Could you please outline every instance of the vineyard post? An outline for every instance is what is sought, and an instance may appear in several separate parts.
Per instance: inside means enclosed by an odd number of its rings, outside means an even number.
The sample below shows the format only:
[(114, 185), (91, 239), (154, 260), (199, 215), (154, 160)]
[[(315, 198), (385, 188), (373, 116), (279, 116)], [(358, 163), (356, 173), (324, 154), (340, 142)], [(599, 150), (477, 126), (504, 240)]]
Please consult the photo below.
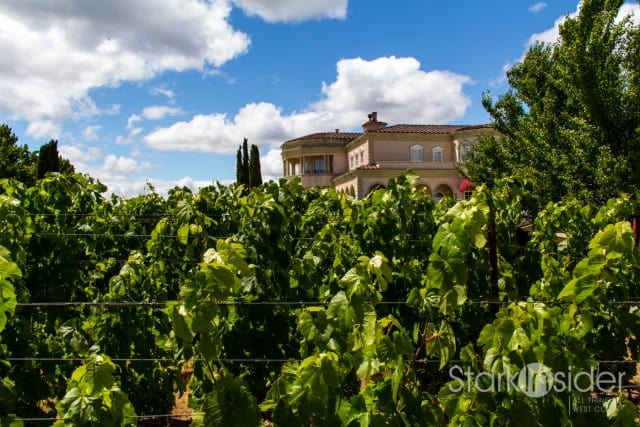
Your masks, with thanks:
[(489, 229), (489, 240), (490, 260), (491, 274), (490, 278), (491, 284), (491, 295), (492, 301), (491, 310), (494, 315), (497, 314), (499, 308), (497, 302), (499, 298), (498, 277), (497, 237), (496, 224), (492, 214)]

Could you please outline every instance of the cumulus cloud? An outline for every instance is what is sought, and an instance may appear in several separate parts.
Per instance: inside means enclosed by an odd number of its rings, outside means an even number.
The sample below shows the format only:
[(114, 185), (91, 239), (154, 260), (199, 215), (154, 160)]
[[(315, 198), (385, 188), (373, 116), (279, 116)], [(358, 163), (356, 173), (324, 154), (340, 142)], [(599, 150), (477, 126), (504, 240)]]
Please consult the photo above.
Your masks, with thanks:
[(79, 168), (75, 162), (76, 170), (82, 173), (86, 173), (108, 186), (108, 192), (125, 196), (131, 196), (143, 193), (145, 189), (148, 178), (141, 178), (140, 175), (145, 171), (156, 167), (148, 162), (142, 162), (130, 157), (109, 154), (105, 157), (101, 157), (92, 163), (82, 163)]
[(545, 8), (547, 7), (547, 3), (542, 2), (538, 2), (531, 6), (530, 6), (528, 10), (533, 13), (535, 13), (539, 12)]
[(61, 132), (61, 128), (59, 124), (51, 120), (37, 120), (31, 122), (26, 129), (26, 133), (34, 138), (39, 139), (46, 138), (53, 139), (57, 139)]
[(104, 163), (103, 169), (107, 172), (117, 175), (137, 173), (141, 169), (141, 165), (135, 159), (122, 156), (117, 156), (110, 154), (105, 158)]
[(175, 116), (183, 113), (180, 108), (168, 106), (150, 106), (143, 109), (142, 114), (143, 117), (148, 120), (158, 120), (163, 118), (167, 116)]
[(343, 19), (346, 17), (348, 0), (306, 0), (302, 1), (298, 0), (233, 0), (233, 3), (244, 10), (248, 15), (256, 15), (268, 22), (297, 22), (310, 19), (330, 18), (339, 19)]
[(280, 149), (275, 148), (269, 150), (266, 155), (260, 157), (261, 171), (264, 183), (270, 180), (276, 180), (280, 177), (282, 177), (283, 169), (283, 165), (281, 153)]
[(103, 127), (99, 125), (95, 125), (91, 126), (86, 126), (82, 133), (83, 137), (87, 140), (96, 140), (98, 137), (98, 131)]
[(87, 163), (98, 159), (101, 155), (101, 150), (97, 147), (90, 147), (86, 148), (81, 145), (66, 144), (58, 147), (61, 156), (67, 159), (75, 166), (78, 171), (84, 172), (87, 167)]
[(398, 58), (391, 56), (368, 61), (360, 58), (340, 60), (337, 65), (337, 79), (331, 84), (322, 83), (322, 98), (303, 111), (284, 114), (280, 108), (270, 103), (251, 103), (240, 109), (233, 117), (223, 114), (196, 115), (191, 120), (178, 122), (171, 126), (155, 130), (143, 138), (146, 145), (159, 150), (210, 152), (232, 155), (245, 137), (251, 142), (267, 149), (275, 148), (288, 139), (315, 132), (329, 131), (338, 128), (345, 130), (356, 129), (365, 121), (369, 112), (378, 110), (380, 119), (392, 123), (404, 122), (440, 124), (450, 122), (463, 117), (471, 101), (463, 92), (464, 85), (472, 82), (469, 77), (446, 71), (425, 71), (420, 69), (420, 64), (415, 58)]
[[(169, 190), (176, 187), (187, 187), (196, 192), (199, 188), (214, 184), (210, 181), (195, 180), (188, 176), (174, 180), (164, 180), (153, 178), (125, 179), (121, 177), (110, 179), (109, 182), (104, 182), (108, 187), (107, 193), (114, 194), (125, 197), (130, 197), (151, 192), (148, 185), (151, 185), (156, 193), (166, 196)], [(230, 184), (230, 182), (225, 182), (222, 184)]]
[(39, 0), (3, 0), (0, 4), (0, 110), (34, 123), (30, 134), (36, 137), (44, 133), (43, 123), (59, 123), (72, 116), (94, 114), (101, 111), (88, 94), (91, 88), (117, 85), (125, 81), (139, 81), (151, 78), (167, 70), (180, 71), (191, 69), (204, 70), (221, 65), (246, 51), (249, 45), (248, 36), (232, 28), (227, 21), (232, 8), (226, 1), (218, 0), (207, 2), (195, 0), (138, 0), (134, 6), (127, 0), (97, 2), (81, 0), (61, 0), (54, 2), (43, 2)]
[(327, 111), (346, 118), (351, 123), (362, 121), (363, 113), (369, 110), (379, 110), (385, 121), (395, 122), (409, 120), (420, 123), (444, 123), (462, 117), (471, 100), (462, 93), (463, 85), (472, 83), (469, 77), (446, 71), (424, 71), (420, 69), (420, 64), (415, 58), (398, 58), (391, 56), (368, 61), (360, 58), (342, 60), (338, 62), (337, 69), (338, 73), (336, 81), (328, 85), (323, 83), (322, 91), (324, 98), (313, 106), (316, 111)]
[(93, 146), (86, 147), (80, 144), (67, 144), (59, 146), (60, 154), (65, 158), (69, 159), (78, 173), (86, 173), (108, 186), (107, 193), (129, 197), (149, 192), (148, 184), (152, 184), (155, 189), (159, 194), (166, 195), (169, 189), (179, 186), (186, 186), (195, 191), (200, 187), (211, 184), (207, 181), (195, 180), (189, 177), (173, 180), (164, 180), (139, 176), (146, 171), (156, 168), (153, 164), (129, 157), (110, 154), (104, 156), (100, 148)]

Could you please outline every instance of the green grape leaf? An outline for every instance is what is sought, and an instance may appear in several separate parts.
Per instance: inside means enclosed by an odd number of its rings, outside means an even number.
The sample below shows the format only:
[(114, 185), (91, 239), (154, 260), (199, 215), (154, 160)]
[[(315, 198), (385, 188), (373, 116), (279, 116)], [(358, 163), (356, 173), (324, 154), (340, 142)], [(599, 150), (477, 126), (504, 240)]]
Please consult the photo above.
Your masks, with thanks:
[(455, 355), (456, 345), (454, 332), (449, 324), (443, 320), (438, 330), (436, 330), (434, 324), (429, 324), (427, 331), (426, 347), (425, 349), (428, 356), (438, 355), (440, 359), (440, 370), (446, 365), (453, 354)]
[(204, 426), (221, 426), (254, 427), (260, 425), (260, 410), (255, 400), (241, 379), (231, 377), (227, 374), (217, 379), (213, 385), (213, 389), (205, 398), (203, 407), (204, 415)]
[(177, 236), (178, 240), (181, 244), (186, 245), (188, 242), (189, 233), (190, 229), (190, 224), (186, 223), (180, 226), (177, 232)]

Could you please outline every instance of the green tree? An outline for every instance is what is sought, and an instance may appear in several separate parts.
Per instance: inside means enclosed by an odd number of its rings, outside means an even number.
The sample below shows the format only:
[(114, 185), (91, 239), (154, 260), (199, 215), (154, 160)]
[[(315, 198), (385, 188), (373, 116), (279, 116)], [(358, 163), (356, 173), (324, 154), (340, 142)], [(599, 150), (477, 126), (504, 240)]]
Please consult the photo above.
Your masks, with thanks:
[(2, 124), (0, 127), (0, 178), (15, 178), (30, 187), (35, 182), (37, 158), (36, 154), (29, 151), (26, 145), (19, 146), (17, 137), (8, 125)]
[(236, 172), (237, 183), (244, 185), (246, 190), (262, 184), (261, 169), (260, 165), (259, 150), (257, 146), (252, 144), (250, 155), (249, 152), (247, 138), (244, 138), (242, 145), (237, 149)]
[(41, 146), (39, 151), (38, 160), (37, 178), (42, 179), (47, 172), (60, 172), (60, 156), (57, 149), (58, 141), (53, 139)]
[(236, 180), (237, 184), (245, 184), (246, 181), (244, 173), (243, 162), (241, 147), (239, 147), (237, 153), (236, 174)]
[(248, 147), (248, 141), (245, 137), (242, 144), (238, 149), (237, 154), (237, 163), (236, 168), (237, 184), (242, 184), (248, 189), (250, 186), (249, 158)]
[(249, 185), (249, 161), (248, 142), (247, 138), (244, 138), (242, 146), (242, 165), (243, 175), (244, 179), (243, 184), (248, 187)]
[(256, 144), (252, 144), (250, 153), (249, 162), (249, 187), (252, 188), (261, 185), (262, 182), (260, 159), (259, 149)]
[(620, 192), (635, 191), (640, 183), (640, 90), (640, 29), (628, 19), (616, 19), (624, 0), (583, 0), (577, 17), (568, 17), (560, 27), (560, 40), (553, 44), (538, 43), (531, 47), (522, 61), (509, 70), (507, 74), (510, 90), (495, 101), (487, 93), (483, 98), (483, 104), (492, 117), (494, 125), (501, 134), (500, 140), (486, 141), (473, 149), (464, 171), (473, 181), (491, 184), (496, 178), (506, 175), (516, 175), (527, 181), (537, 210), (549, 201), (571, 196), (583, 201), (601, 203)]

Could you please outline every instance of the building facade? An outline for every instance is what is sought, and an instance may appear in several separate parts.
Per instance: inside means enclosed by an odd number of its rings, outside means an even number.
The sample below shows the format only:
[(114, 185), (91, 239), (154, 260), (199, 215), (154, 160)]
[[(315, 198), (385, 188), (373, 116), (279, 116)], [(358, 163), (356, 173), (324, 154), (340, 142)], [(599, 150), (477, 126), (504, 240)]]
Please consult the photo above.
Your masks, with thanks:
[(428, 192), (437, 200), (447, 196), (457, 199), (466, 198), (471, 184), (458, 173), (455, 164), (464, 162), (471, 147), (482, 134), (496, 134), (491, 125), (426, 125), (400, 124), (391, 126), (377, 120), (377, 112), (372, 112), (363, 127), (363, 133), (331, 132), (311, 134), (285, 142), (282, 146), (283, 172), (285, 177), (291, 179), (299, 177), (304, 187), (331, 187), (360, 199), (377, 188), (385, 187), (389, 179), (396, 177), (410, 169), (416, 172), (419, 178), (415, 185)]

